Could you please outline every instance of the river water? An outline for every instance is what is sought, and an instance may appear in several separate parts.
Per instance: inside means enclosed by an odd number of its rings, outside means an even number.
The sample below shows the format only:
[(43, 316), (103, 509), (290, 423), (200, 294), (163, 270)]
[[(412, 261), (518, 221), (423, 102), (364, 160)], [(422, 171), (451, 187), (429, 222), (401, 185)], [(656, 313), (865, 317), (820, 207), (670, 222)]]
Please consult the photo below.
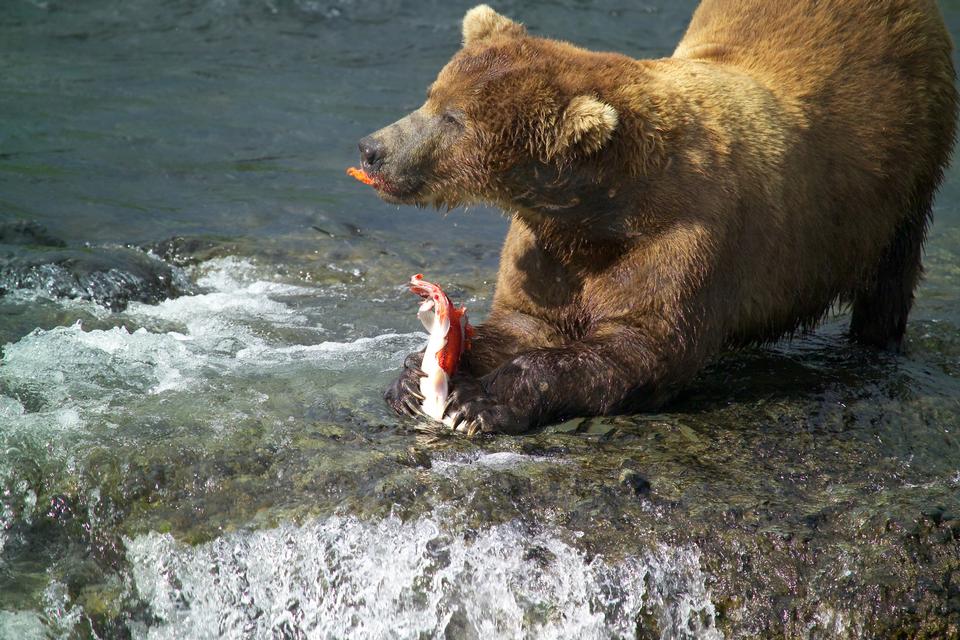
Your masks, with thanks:
[[(726, 356), (664, 413), (567, 422), (521, 438), (430, 440), (392, 416), (379, 397), (405, 355), (425, 342), (405, 280), (418, 271), (443, 284), (481, 322), (489, 307), (505, 220), (483, 207), (449, 213), (388, 206), (342, 172), (356, 161), (356, 140), (421, 104), (426, 85), (458, 46), (460, 18), (471, 3), (395, 0), (3, 0), (0, 11), (0, 638), (92, 637), (175, 638), (711, 638), (746, 634), (806, 637), (960, 633), (960, 485), (960, 170), (950, 169), (927, 244), (926, 269), (902, 356), (864, 351), (845, 342), (843, 312), (810, 337)], [(495, 8), (526, 23), (533, 32), (641, 57), (668, 55), (686, 27), (694, 1), (599, 2), (499, 2)], [(960, 1), (941, 4), (955, 37), (960, 33)]]

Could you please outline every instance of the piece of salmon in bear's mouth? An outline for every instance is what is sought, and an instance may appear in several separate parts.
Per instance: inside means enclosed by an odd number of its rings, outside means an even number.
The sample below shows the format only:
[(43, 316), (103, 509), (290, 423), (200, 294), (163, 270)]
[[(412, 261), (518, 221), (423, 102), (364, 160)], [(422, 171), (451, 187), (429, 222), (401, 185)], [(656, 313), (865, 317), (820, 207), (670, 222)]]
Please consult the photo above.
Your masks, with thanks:
[(367, 185), (374, 186), (376, 181), (375, 177), (364, 170), (353, 167), (349, 167), (346, 171), (346, 174)]
[(365, 184), (370, 186), (379, 191), (391, 194), (395, 191), (391, 184), (386, 181), (381, 173), (368, 171), (362, 168), (349, 167), (346, 171), (348, 175)]
[(381, 173), (377, 172), (368, 171), (362, 168), (349, 167), (346, 171), (347, 175), (352, 177), (366, 185), (368, 185), (379, 191), (391, 191), (390, 185), (386, 181)]
[(351, 167), (346, 170), (347, 174), (359, 181), (374, 188), (379, 194), (390, 202), (394, 202), (398, 204), (415, 204), (419, 203), (418, 196), (423, 185), (419, 184), (414, 188), (408, 189), (387, 180), (381, 172), (373, 172), (360, 168)]

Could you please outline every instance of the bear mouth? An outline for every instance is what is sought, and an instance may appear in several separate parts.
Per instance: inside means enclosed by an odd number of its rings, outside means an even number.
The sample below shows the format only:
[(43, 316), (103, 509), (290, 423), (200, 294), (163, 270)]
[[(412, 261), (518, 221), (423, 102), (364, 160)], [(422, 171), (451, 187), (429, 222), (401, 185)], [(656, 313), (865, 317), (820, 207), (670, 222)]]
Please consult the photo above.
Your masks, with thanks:
[(411, 184), (405, 181), (395, 181), (390, 179), (381, 172), (377, 172), (370, 175), (373, 179), (372, 185), (383, 200), (392, 204), (399, 204), (418, 205), (423, 202), (422, 193), (424, 182), (418, 180), (415, 184)]

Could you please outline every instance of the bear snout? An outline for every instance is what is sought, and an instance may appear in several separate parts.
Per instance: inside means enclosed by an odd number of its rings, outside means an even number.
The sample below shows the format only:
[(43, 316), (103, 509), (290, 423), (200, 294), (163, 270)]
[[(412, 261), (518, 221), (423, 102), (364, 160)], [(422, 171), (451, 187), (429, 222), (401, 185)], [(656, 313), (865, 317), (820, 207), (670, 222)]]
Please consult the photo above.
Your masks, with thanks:
[(383, 143), (372, 136), (367, 136), (360, 140), (358, 145), (360, 154), (362, 168), (368, 172), (377, 172), (382, 168), (385, 148)]

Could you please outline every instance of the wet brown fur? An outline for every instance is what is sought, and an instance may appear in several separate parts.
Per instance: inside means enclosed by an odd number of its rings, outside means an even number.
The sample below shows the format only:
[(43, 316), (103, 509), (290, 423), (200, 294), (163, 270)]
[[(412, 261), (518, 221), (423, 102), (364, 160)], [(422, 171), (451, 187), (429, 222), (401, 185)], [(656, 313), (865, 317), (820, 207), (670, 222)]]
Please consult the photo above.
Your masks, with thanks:
[[(401, 176), (413, 166), (425, 177), (419, 190), (396, 200), (451, 206), (476, 200), (494, 203), (513, 217), (502, 254), (492, 312), (480, 329), (466, 368), (482, 380), (487, 403), (458, 398), (469, 418), (482, 422), (491, 405), (508, 407), (509, 416), (487, 417), (489, 429), (518, 430), (566, 416), (630, 411), (661, 404), (724, 347), (767, 341), (814, 326), (836, 302), (853, 304), (852, 337), (873, 345), (898, 347), (921, 270), (920, 254), (933, 198), (953, 146), (957, 106), (950, 40), (934, 1), (920, 0), (704, 0), (672, 58), (639, 61), (618, 54), (589, 52), (564, 42), (528, 36), (521, 26), (481, 5), (464, 18), (465, 46), (439, 75), (418, 115), (430, 133), (416, 153), (386, 161), (384, 175)], [(408, 125), (379, 134), (395, 149)]]

